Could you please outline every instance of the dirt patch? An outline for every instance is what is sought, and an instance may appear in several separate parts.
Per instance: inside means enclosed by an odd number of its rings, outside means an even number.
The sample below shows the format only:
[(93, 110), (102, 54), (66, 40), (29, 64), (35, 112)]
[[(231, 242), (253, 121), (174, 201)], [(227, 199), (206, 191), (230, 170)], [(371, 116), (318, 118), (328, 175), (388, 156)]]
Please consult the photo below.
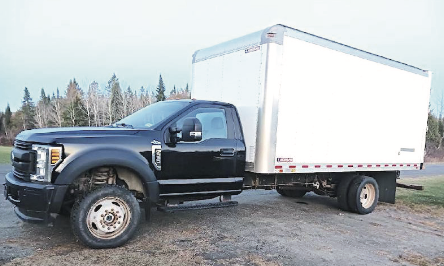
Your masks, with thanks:
[(399, 255), (399, 259), (395, 259), (392, 261), (399, 262), (404, 261), (410, 263), (414, 265), (423, 266), (443, 266), (444, 264), (444, 257), (439, 257), (431, 259), (427, 258), (420, 254), (414, 253), (411, 254)]

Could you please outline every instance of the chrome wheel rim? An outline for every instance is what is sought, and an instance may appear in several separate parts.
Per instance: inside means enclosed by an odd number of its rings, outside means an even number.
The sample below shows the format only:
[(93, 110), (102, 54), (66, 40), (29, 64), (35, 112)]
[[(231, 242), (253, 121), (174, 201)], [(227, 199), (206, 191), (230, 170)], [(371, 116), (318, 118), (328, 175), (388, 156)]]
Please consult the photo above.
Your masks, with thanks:
[(360, 196), (360, 200), (362, 207), (366, 209), (370, 208), (373, 204), (376, 198), (376, 190), (374, 185), (372, 184), (365, 184), (361, 191)]
[(131, 213), (128, 204), (119, 198), (115, 197), (106, 197), (96, 202), (90, 209), (87, 216), (87, 223), (89, 231), (96, 237), (103, 239), (109, 239), (114, 238), (120, 235), (128, 227), (131, 217)]

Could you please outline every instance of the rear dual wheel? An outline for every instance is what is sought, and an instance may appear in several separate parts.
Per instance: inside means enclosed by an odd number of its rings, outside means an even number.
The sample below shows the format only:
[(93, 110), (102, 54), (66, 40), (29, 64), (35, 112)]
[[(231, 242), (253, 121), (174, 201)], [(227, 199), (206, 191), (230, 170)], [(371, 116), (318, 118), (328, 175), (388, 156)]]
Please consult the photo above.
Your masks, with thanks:
[(337, 195), (339, 207), (343, 210), (347, 211), (351, 211), (360, 214), (367, 214), (372, 212), (376, 207), (378, 201), (379, 195), (379, 188), (377, 183), (375, 179), (371, 177), (365, 176), (349, 176), (343, 178), (339, 184), (337, 191)]

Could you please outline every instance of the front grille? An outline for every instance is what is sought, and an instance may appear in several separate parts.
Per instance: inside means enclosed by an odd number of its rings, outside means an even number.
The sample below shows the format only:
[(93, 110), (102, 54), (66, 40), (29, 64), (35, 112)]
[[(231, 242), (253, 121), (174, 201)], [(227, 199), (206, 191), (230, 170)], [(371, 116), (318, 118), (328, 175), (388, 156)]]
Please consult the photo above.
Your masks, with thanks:
[(14, 142), (14, 147), (25, 150), (31, 150), (32, 146), (32, 143), (27, 142), (19, 140), (16, 139)]
[(14, 169), (13, 172), (14, 176), (15, 176), (26, 181), (29, 181), (30, 179), (30, 174), (25, 172), (24, 172)]
[(16, 177), (26, 181), (30, 181), (30, 175), (35, 172), (35, 153), (32, 149), (32, 143), (16, 139), (14, 142), (14, 147), (13, 151), (14, 159), (12, 163), (13, 167), (13, 173)]

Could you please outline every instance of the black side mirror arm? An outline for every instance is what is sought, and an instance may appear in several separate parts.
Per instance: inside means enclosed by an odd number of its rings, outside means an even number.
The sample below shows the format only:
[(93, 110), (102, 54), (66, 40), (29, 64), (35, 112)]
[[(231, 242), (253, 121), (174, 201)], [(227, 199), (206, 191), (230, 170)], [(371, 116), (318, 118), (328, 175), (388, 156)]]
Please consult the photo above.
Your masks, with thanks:
[(179, 139), (181, 138), (177, 137), (177, 133), (180, 133), (182, 130), (176, 127), (171, 127), (167, 130), (169, 130), (169, 140), (167, 144), (174, 145), (178, 142), (181, 140)]

